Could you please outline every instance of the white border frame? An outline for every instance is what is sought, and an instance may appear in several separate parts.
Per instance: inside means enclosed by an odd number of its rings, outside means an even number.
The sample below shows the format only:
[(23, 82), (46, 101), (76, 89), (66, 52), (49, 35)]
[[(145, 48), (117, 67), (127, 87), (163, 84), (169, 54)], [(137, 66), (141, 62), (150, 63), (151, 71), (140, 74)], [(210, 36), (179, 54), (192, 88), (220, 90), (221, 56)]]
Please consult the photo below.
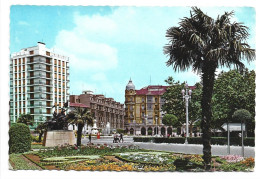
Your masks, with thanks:
[[(217, 0), (213, 1), (209, 0), (192, 0), (188, 1), (172, 0), (133, 0), (135, 1), (127, 0), (72, 0), (74, 1), (56, 0), (0, 0), (1, 25), (0, 33), (1, 31), (0, 70), (1, 77), (0, 80), (0, 120), (1, 124), (0, 137), (1, 162), (0, 178), (6, 179), (13, 178), (39, 179), (44, 178), (82, 178), (131, 178), (158, 178), (163, 176), (165, 178), (208, 178), (257, 178), (260, 172), (259, 167), (259, 156), (257, 151), (256, 154), (256, 162), (255, 171), (250, 173), (236, 172), (194, 173), (166, 172), (162, 173), (156, 172), (151, 172), (147, 173), (143, 172), (96, 172), (56, 171), (14, 171), (8, 170), (8, 124), (9, 118), (8, 114), (9, 108), (8, 104), (9, 100), (9, 85), (8, 87), (9, 79), (7, 75), (9, 70), (9, 59), (10, 55), (9, 48), (10, 44), (9, 40), (10, 31), (9, 27), (10, 21), (10, 5), (75, 5), (73, 6), (81, 5), (92, 5), (97, 6), (101, 5), (104, 6), (108, 5), (113, 6), (202, 6), (229, 6), (233, 7), (238, 6), (248, 6), (256, 8), (256, 33), (259, 32), (259, 7), (257, 4), (257, 0)], [(259, 120), (256, 126), (256, 149), (258, 149), (259, 125), (258, 126)], [(258, 72), (259, 70), (259, 64), (257, 65), (259, 59), (257, 55), (256, 66), (257, 84), (259, 84)], [(260, 114), (257, 113), (258, 101), (258, 96), (256, 93), (256, 120)], [(260, 41), (258, 33), (256, 35), (256, 46), (257, 48)], [(257, 85), (256, 91), (257, 93), (258, 86)]]

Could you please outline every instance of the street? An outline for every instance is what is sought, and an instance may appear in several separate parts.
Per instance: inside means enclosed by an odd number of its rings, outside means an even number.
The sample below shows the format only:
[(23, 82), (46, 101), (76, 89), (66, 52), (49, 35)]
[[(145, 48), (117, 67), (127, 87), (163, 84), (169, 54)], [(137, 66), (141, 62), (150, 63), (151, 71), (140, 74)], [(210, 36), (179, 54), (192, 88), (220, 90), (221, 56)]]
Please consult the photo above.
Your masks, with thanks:
[[(176, 144), (156, 143), (133, 142), (133, 137), (130, 136), (124, 137), (124, 143), (113, 143), (113, 137), (111, 136), (102, 136), (101, 139), (96, 139), (96, 137), (92, 137), (92, 141), (91, 142), (95, 144), (107, 144), (116, 146), (119, 145), (124, 145), (122, 146), (129, 145), (136, 145), (143, 149), (157, 150), (164, 151), (168, 151), (180, 153), (191, 154), (203, 154), (203, 147), (202, 145), (192, 144)], [(212, 155), (215, 156), (219, 156), (228, 155), (227, 150), (227, 146), (221, 145), (212, 145)], [(245, 157), (254, 157), (255, 155), (255, 147), (250, 147), (246, 146), (245, 149)], [(240, 146), (231, 146), (230, 149), (230, 154), (235, 155), (241, 155), (242, 147)], [(84, 137), (86, 138), (82, 139), (82, 144), (86, 145), (89, 141), (88, 137)]]

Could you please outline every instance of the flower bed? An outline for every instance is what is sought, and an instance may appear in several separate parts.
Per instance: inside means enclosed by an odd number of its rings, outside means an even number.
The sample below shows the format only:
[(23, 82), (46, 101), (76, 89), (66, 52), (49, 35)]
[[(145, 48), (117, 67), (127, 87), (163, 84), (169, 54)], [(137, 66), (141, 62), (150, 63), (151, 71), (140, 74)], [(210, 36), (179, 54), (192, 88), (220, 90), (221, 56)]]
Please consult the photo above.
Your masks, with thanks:
[[(204, 171), (202, 155), (178, 154), (170, 152), (163, 152), (144, 150), (137, 149), (133, 146), (127, 147), (115, 147), (104, 145), (90, 145), (79, 148), (72, 146), (62, 146), (54, 148), (42, 149), (38, 151), (30, 152), (23, 155), (28, 158), (28, 159), (43, 169), (50, 170), (54, 169), (57, 170), (79, 170), (102, 171), (189, 171), (198, 172)], [(254, 167), (254, 158), (246, 158), (236, 155), (228, 155), (230, 156), (216, 157), (212, 157), (212, 171), (252, 171)]]

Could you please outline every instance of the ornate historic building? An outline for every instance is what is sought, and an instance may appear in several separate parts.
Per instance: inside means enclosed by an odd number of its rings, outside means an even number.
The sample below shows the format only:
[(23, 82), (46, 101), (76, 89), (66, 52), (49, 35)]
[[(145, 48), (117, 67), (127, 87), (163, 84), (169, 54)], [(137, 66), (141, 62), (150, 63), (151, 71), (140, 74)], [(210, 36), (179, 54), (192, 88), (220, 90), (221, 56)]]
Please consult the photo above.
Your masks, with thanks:
[(117, 102), (112, 98), (107, 98), (103, 95), (99, 94), (92, 94), (92, 91), (83, 91), (83, 94), (77, 95), (70, 95), (70, 103), (73, 103), (73, 105), (80, 103), (85, 105), (89, 107), (94, 118), (95, 118), (97, 126), (98, 129), (105, 130), (105, 131), (109, 128), (110, 132), (111, 131), (118, 129), (124, 129), (124, 114), (125, 116), (124, 108), (124, 104)]
[(172, 134), (172, 128), (164, 125), (162, 123), (163, 111), (162, 113), (161, 108), (165, 101), (162, 97), (168, 87), (169, 86), (154, 85), (150, 85), (139, 90), (136, 90), (131, 78), (126, 87), (125, 94), (125, 129), (129, 134), (142, 135), (150, 135), (161, 134), (163, 135)]

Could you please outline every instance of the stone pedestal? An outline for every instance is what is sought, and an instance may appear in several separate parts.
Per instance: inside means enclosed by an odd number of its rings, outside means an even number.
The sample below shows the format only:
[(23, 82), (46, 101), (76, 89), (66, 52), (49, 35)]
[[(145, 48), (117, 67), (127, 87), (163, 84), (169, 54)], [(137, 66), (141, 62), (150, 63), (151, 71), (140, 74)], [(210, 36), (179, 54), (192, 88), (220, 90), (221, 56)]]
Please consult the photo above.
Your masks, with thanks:
[(44, 137), (43, 146), (48, 147), (54, 147), (59, 145), (63, 145), (67, 144), (72, 145), (76, 144), (74, 132), (70, 130), (55, 130), (51, 131), (48, 131), (46, 132)]

